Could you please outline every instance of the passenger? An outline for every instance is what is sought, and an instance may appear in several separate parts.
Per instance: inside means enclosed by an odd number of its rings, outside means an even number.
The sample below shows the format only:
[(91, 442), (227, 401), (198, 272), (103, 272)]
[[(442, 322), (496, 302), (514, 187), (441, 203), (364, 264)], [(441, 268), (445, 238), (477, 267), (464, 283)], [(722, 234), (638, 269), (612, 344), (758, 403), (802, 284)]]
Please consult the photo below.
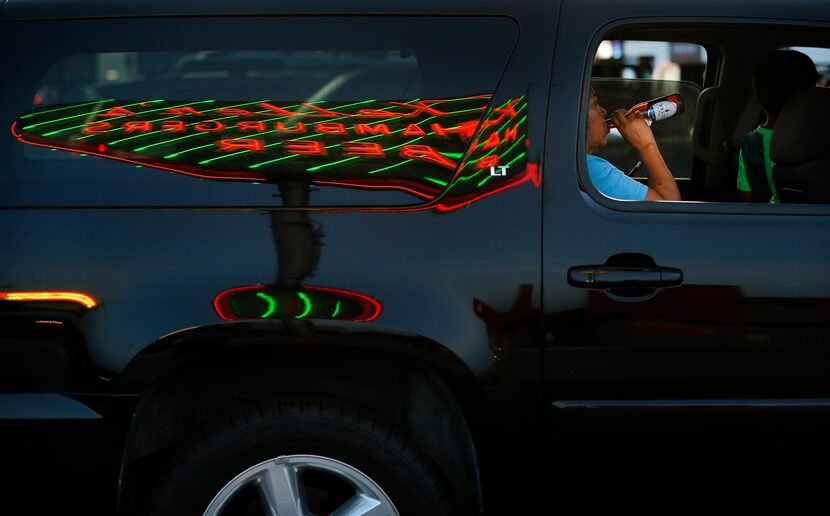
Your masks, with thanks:
[(773, 130), (777, 119), (788, 97), (796, 90), (802, 87), (815, 85), (818, 79), (818, 75), (815, 65), (807, 55), (793, 50), (775, 50), (765, 53), (757, 64), (753, 76), (753, 89), (764, 111), (766, 118), (764, 124), (746, 134), (742, 141), (738, 164), (737, 186), (741, 200), (747, 202), (780, 203), (772, 178), (773, 163), (769, 154)]
[(593, 87), (591, 92), (586, 135), (586, 148), (588, 168), (591, 179), (598, 190), (606, 196), (623, 200), (681, 200), (679, 189), (659, 150), (652, 132), (645, 119), (636, 114), (625, 115), (625, 110), (619, 110), (613, 113), (613, 123), (628, 144), (638, 152), (639, 157), (647, 172), (647, 186), (629, 177), (622, 171), (606, 160), (593, 154), (606, 145), (609, 130), (604, 120), (607, 112), (599, 103)]

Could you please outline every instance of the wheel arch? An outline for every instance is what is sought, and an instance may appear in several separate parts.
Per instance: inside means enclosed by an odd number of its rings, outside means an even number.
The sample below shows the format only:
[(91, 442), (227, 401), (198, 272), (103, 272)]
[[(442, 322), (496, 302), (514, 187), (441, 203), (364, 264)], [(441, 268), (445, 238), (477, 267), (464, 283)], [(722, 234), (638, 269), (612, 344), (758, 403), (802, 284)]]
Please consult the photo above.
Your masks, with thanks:
[(151, 345), (126, 367), (119, 388), (125, 391), (141, 391), (124, 448), (121, 477), (120, 506), (129, 514), (130, 501), (140, 495), (141, 486), (170, 447), (211, 416), (253, 399), (285, 394), (315, 394), (341, 398), (363, 405), (401, 427), (440, 468), (449, 484), (451, 495), (461, 514), (481, 514), (482, 494), (474, 442), (467, 421), (479, 411), (480, 397), (473, 375), (460, 358), (444, 346), (419, 336), (378, 330), (372, 331), (344, 328), (319, 329), (307, 324), (292, 327), (236, 323), (177, 332)]

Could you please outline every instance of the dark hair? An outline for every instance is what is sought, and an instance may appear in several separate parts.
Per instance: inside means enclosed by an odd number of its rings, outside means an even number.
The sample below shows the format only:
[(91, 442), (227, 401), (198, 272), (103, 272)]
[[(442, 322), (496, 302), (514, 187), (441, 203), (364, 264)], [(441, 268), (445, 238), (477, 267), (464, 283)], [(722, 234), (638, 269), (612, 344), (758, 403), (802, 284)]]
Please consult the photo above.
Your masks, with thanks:
[(802, 87), (815, 85), (818, 79), (818, 75), (815, 65), (807, 55), (793, 50), (774, 50), (763, 55), (757, 64), (753, 78), (755, 93), (765, 111), (776, 116), (781, 112), (784, 104), (792, 92)]

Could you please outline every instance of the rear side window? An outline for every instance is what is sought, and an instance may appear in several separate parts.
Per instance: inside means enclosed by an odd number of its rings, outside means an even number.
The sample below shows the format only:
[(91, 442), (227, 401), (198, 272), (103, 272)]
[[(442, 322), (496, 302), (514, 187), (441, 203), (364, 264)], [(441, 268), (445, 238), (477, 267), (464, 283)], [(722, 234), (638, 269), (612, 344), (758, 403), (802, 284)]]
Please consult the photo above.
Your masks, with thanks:
[(518, 36), (514, 22), (500, 18), (373, 17), (369, 18), (294, 17), (290, 18), (177, 19), (25, 22), (4, 24), (0, 39), (16, 79), (0, 84), (0, 119), (12, 131), (0, 140), (5, 163), (0, 172), (0, 204), (7, 206), (371, 206), (420, 204), (441, 195), (450, 185), (481, 190), (501, 188), (500, 177), (488, 169), (509, 163), (522, 167), (523, 98), (494, 106), (490, 101)]

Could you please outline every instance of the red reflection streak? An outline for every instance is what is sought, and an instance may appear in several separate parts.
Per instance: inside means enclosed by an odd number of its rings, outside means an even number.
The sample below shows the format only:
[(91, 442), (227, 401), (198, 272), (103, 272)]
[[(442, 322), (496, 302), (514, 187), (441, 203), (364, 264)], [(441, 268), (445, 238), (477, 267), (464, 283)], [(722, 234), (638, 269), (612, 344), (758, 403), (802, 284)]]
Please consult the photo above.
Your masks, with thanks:
[(541, 170), (538, 164), (528, 164), (525, 172), (519, 175), (513, 180), (496, 189), (461, 200), (450, 203), (451, 195), (446, 199), (415, 206), (392, 207), (330, 208), (316, 208), (309, 210), (314, 212), (327, 213), (353, 212), (368, 213), (398, 213), (434, 210), (440, 213), (450, 212), (476, 202), (481, 199), (517, 186), (530, 181), (538, 189), (541, 181)]
[(26, 292), (0, 292), (0, 300), (24, 302), (41, 301), (53, 301), (72, 302), (80, 304), (89, 309), (95, 308), (98, 304), (95, 299), (86, 294), (77, 292), (53, 291), (28, 291)]
[(347, 298), (350, 298), (362, 301), (361, 305), (364, 306), (364, 309), (352, 322), (366, 322), (374, 320), (380, 315), (382, 308), (379, 302), (368, 296), (356, 292), (326, 287), (310, 286), (304, 286), (303, 289), (307, 291), (319, 291), (331, 293)]
[[(351, 291), (327, 287), (311, 286), (303, 286), (302, 290), (308, 292), (312, 292), (316, 291), (334, 294), (343, 298), (358, 302), (364, 308), (356, 318), (347, 319), (355, 322), (366, 322), (374, 320), (380, 315), (382, 308), (379, 302), (372, 298), (363, 294)], [(234, 288), (222, 292), (215, 297), (213, 303), (214, 309), (221, 318), (227, 321), (233, 321), (241, 319), (232, 315), (233, 313), (230, 303), (230, 298), (239, 293), (253, 291), (265, 291), (270, 287), (263, 285), (254, 285)]]
[(535, 164), (528, 164), (524, 172), (505, 184), (498, 188), (459, 202), (450, 202), (440, 201), (433, 207), (439, 212), (446, 212), (458, 209), (484, 198), (517, 186), (530, 180), (537, 189), (540, 185), (541, 177), (539, 165)]
[(253, 290), (263, 290), (268, 287), (259, 285), (234, 288), (224, 291), (219, 294), (214, 298), (213, 305), (216, 312), (223, 319), (229, 321), (237, 320), (237, 318), (228, 316), (225, 314), (233, 314), (229, 301), (232, 296), (238, 293)]

